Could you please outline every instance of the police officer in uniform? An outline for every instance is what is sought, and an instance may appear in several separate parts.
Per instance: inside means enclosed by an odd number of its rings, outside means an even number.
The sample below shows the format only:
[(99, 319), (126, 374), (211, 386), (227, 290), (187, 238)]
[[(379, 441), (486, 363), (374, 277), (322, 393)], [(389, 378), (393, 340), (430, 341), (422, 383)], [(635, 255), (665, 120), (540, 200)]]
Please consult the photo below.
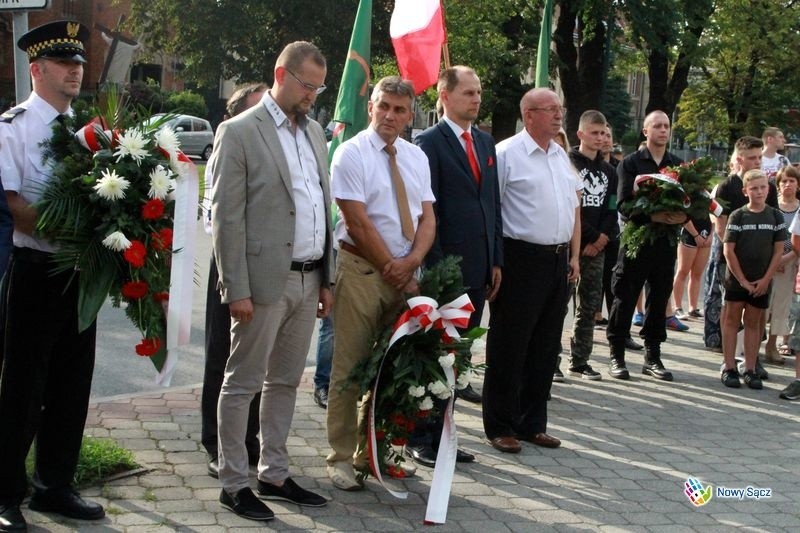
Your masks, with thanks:
[(25, 459), (32, 442), (36, 436), (36, 453), (30, 509), (78, 519), (94, 520), (104, 517), (103, 506), (82, 499), (72, 486), (86, 419), (95, 354), (95, 324), (79, 333), (77, 315), (78, 279), (69, 272), (52, 275), (54, 244), (34, 233), (37, 212), (33, 206), (50, 177), (50, 164), (43, 162), (40, 143), (51, 136), (53, 126), (64, 115), (72, 115), (71, 103), (80, 93), (89, 29), (76, 21), (55, 21), (33, 29), (21, 37), (17, 44), (29, 57), (33, 91), (29, 98), (0, 117), (0, 176), (14, 221), (14, 244), (2, 298), (5, 333), (2, 346), (3, 364), (0, 380), (0, 531), (24, 531), (27, 525), (19, 507), (27, 491)]

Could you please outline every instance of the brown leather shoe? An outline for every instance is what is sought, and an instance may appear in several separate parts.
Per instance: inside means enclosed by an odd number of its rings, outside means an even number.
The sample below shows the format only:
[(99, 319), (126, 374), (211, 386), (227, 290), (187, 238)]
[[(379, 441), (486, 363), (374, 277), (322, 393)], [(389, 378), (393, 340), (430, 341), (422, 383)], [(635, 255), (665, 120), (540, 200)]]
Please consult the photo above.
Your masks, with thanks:
[(525, 441), (542, 447), (551, 448), (556, 448), (561, 445), (561, 441), (557, 438), (556, 438), (545, 433), (540, 433), (530, 436), (522, 436), (518, 435), (517, 439)]
[(519, 441), (515, 438), (510, 436), (504, 437), (498, 437), (494, 438), (489, 441), (492, 446), (496, 449), (502, 452), (507, 453), (519, 453), (521, 450), (521, 445)]

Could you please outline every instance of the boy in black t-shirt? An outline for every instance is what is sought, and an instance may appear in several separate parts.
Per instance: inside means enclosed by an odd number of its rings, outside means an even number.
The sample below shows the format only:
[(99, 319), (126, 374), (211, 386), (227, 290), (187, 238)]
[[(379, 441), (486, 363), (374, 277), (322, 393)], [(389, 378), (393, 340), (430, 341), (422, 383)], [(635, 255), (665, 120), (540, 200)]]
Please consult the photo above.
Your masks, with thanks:
[(725, 368), (720, 379), (727, 387), (740, 387), (739, 375), (734, 360), (737, 334), (740, 321), (744, 324), (745, 383), (752, 389), (762, 389), (762, 383), (755, 371), (755, 363), (761, 335), (760, 322), (763, 310), (768, 308), (772, 277), (780, 262), (786, 231), (782, 213), (766, 204), (769, 187), (768, 179), (761, 170), (753, 169), (743, 175), (743, 192), (748, 198), (748, 204), (735, 210), (728, 219), (724, 240), (724, 255), (727, 261), (728, 269), (723, 283), (725, 290), (724, 298), (727, 308), (722, 330), (723, 348)]

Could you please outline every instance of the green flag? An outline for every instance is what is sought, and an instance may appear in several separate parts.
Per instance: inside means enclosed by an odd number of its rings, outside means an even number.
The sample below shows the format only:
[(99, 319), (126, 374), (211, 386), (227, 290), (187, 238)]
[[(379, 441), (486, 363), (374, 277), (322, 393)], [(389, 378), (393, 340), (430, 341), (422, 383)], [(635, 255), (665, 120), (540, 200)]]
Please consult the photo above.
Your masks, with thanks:
[(338, 123), (335, 128), (329, 151), (329, 163), (334, 152), (339, 145), (367, 127), (368, 123), (368, 113), (367, 109), (369, 96), (371, 23), (372, 15), (372, 0), (360, 0), (354, 24), (349, 48), (340, 86), (333, 120)]
[(536, 77), (535, 85), (537, 88), (544, 87), (549, 87), (549, 61), (550, 45), (552, 29), (552, 11), (553, 9), (552, 0), (545, 0), (541, 25), (537, 54)]

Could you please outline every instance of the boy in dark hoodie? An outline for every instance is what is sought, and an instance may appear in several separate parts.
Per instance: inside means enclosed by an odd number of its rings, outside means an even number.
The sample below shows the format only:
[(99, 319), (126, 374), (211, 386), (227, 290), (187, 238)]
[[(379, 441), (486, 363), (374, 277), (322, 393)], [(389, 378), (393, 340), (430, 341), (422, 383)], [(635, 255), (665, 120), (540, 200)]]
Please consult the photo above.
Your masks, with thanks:
[(593, 346), (594, 313), (602, 305), (604, 258), (606, 246), (617, 231), (617, 210), (616, 200), (617, 178), (613, 167), (605, 161), (601, 152), (607, 133), (607, 120), (601, 112), (588, 109), (580, 118), (578, 134), (580, 145), (569, 152), (570, 159), (584, 184), (581, 212), (581, 246), (580, 267), (581, 277), (576, 286), (577, 298), (576, 310), (570, 347), (569, 374), (591, 380), (601, 380), (601, 374), (588, 365)]

